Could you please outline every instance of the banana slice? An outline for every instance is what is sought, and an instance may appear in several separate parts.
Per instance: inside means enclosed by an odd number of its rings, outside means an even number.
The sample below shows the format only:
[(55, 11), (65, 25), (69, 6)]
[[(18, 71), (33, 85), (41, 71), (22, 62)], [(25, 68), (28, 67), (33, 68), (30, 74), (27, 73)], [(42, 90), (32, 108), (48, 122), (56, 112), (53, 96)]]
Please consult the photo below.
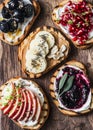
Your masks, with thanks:
[(30, 44), (30, 49), (32, 54), (37, 55), (44, 57), (49, 53), (49, 47), (47, 41), (46, 41), (40, 37), (36, 38), (33, 40), (32, 41)]
[(45, 58), (35, 55), (34, 54), (33, 59), (31, 58), (27, 59), (26, 62), (26, 69), (30, 72), (34, 73), (35, 74), (40, 73), (44, 71), (45, 71), (45, 70), (47, 66), (47, 62)]
[(46, 31), (39, 31), (41, 32), (37, 33), (36, 38), (40, 37), (44, 39), (44, 40), (48, 42), (49, 48), (49, 49), (53, 47), (55, 43), (55, 38), (54, 37), (50, 32)]

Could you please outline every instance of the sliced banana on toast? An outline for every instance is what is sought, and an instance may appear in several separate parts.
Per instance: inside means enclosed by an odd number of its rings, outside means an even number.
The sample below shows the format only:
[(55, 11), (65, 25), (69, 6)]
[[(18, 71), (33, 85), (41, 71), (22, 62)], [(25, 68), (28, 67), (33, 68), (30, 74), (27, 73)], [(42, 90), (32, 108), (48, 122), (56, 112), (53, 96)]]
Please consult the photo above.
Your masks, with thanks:
[(40, 37), (44, 39), (46, 40), (44, 41), (47, 41), (50, 49), (51, 48), (53, 47), (55, 43), (55, 39), (51, 33), (46, 31), (40, 31), (36, 36), (36, 37)]
[(19, 47), (18, 55), (20, 60), (22, 64), (22, 70), (32, 78), (39, 77), (43, 74), (50, 70), (51, 69), (62, 61), (66, 58), (67, 58), (70, 48), (69, 43), (64, 37), (58, 30), (51, 27), (48, 27), (44, 26), (40, 28), (38, 28), (33, 32), (23, 41)]
[(41, 72), (45, 71), (45, 70), (47, 66), (47, 62), (45, 58), (35, 55), (35, 58), (31, 59), (27, 59), (26, 63), (27, 69), (28, 71), (32, 71), (31, 72), (36, 74)]
[(30, 50), (31, 50), (33, 54), (35, 54), (39, 55), (39, 54), (43, 57), (45, 57), (49, 52), (49, 46), (47, 42), (47, 41), (40, 37), (39, 37), (35, 38), (35, 39), (31, 41), (30, 46)]

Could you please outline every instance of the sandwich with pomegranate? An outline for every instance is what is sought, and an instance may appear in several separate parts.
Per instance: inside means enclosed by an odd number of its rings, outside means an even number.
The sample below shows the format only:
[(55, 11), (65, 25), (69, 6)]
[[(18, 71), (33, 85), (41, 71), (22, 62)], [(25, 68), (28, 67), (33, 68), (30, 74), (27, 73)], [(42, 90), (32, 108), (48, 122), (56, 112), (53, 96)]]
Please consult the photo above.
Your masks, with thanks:
[(93, 5), (83, 0), (70, 0), (72, 1), (67, 0), (63, 0), (59, 5), (54, 8), (52, 15), (52, 19), (53, 21), (61, 30), (72, 42), (77, 48), (84, 49), (88, 48), (93, 45)]

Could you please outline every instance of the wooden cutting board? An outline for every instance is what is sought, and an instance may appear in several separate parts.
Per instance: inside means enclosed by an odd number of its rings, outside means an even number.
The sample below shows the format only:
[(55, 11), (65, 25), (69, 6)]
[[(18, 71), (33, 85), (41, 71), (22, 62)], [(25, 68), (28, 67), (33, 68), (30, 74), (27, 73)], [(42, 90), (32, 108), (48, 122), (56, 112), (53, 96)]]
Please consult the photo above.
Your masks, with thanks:
[[(90, 113), (83, 116), (75, 117), (69, 117), (60, 113), (54, 104), (53, 105), (52, 99), (49, 94), (49, 90), (48, 88), (49, 84), (49, 80), (54, 70), (56, 70), (58, 66), (57, 67), (42, 77), (38, 79), (34, 79), (43, 89), (46, 93), (47, 96), (49, 100), (50, 108), (50, 114), (48, 119), (44, 126), (40, 129), (43, 130), (93, 130), (93, 112)], [(17, 52), (18, 46), (13, 47), (3, 43), (4, 42), (0, 42), (0, 85), (7, 81), (10, 78), (18, 76), (27, 77), (26, 75), (21, 72), (21, 67), (19, 62), (18, 61)], [(39, 0), (41, 8), (41, 13), (38, 18), (34, 24), (32, 29), (30, 30), (32, 31), (36, 28), (43, 25), (46, 25), (55, 27), (51, 19), (51, 13), (53, 9), (56, 5), (62, 1), (63, 0)], [(81, 50), (77, 49), (72, 45), (71, 53), (70, 53), (68, 58), (65, 62), (71, 59), (75, 59), (84, 63), (86, 66), (88, 70), (89, 76), (91, 80), (92, 84), (93, 82), (93, 47), (89, 49), (85, 50)], [(0, 115), (0, 130), (22, 130), (17, 126), (6, 116), (4, 116), (1, 112)], [(93, 1), (91, 0), (90, 0), (91, 2)], [(61, 64), (63, 64), (62, 62)], [(1, 0), (0, 1), (1, 3)]]

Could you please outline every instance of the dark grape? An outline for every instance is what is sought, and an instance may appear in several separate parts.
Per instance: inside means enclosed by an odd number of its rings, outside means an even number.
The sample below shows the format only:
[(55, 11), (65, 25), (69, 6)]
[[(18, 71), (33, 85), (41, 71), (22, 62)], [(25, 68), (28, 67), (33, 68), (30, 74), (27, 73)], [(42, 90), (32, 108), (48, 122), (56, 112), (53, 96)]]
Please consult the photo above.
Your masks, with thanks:
[(33, 5), (29, 4), (28, 4), (24, 6), (24, 14), (26, 18), (27, 16), (27, 18), (33, 15), (34, 11), (34, 9)]
[(20, 23), (24, 22), (24, 18), (22, 10), (18, 9), (16, 9), (15, 11), (14, 9), (13, 18), (18, 19), (16, 20)]
[(5, 33), (9, 32), (10, 28), (9, 30), (9, 25), (7, 21), (6, 20), (2, 20), (0, 23), (0, 30)]
[(8, 2), (9, 9), (12, 10), (16, 9), (19, 5), (19, 4), (18, 0), (10, 0), (10, 2)]
[(11, 19), (8, 21), (9, 27), (10, 25), (10, 30), (8, 31), (13, 32), (16, 30), (17, 30), (18, 26), (18, 24), (17, 20), (13, 19)]
[(2, 9), (2, 13), (1, 11), (3, 17), (9, 19), (11, 16), (10, 12), (8, 8), (4, 6)]

